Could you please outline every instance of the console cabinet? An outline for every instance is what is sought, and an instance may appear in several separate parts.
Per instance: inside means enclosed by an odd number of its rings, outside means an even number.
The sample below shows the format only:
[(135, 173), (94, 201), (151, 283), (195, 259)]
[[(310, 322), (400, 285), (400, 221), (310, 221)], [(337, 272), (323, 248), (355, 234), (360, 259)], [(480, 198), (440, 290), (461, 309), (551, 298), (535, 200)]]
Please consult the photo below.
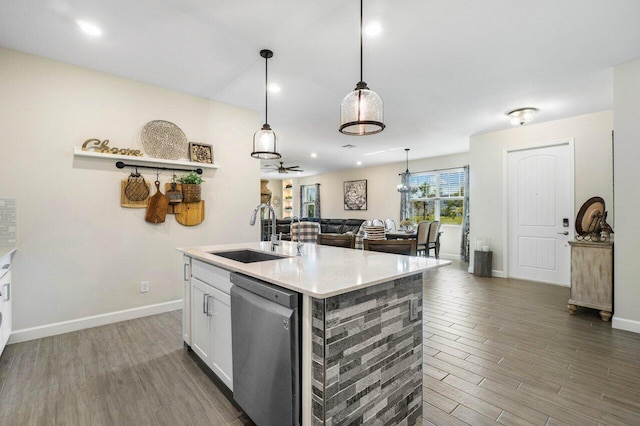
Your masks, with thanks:
[(599, 310), (602, 321), (609, 321), (612, 315), (613, 299), (613, 242), (570, 241), (571, 251), (571, 290), (568, 308), (570, 314), (575, 314), (578, 306), (590, 308)]

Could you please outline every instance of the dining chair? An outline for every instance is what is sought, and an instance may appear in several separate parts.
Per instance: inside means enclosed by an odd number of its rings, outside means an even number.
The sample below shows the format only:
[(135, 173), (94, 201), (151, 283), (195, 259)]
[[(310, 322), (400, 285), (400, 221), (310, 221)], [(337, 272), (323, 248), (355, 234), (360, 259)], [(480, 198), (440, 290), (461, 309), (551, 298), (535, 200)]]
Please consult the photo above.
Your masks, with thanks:
[(440, 221), (432, 221), (429, 227), (428, 237), (425, 252), (425, 256), (428, 256), (431, 249), (435, 250), (434, 251), (435, 257), (437, 260), (439, 257), (439, 248), (438, 241), (439, 235)]
[(366, 226), (370, 226), (370, 224), (368, 224), (365, 220), (360, 226), (358, 231), (355, 235), (355, 249), (363, 250), (363, 239), (365, 238), (365, 234), (364, 227)]
[(416, 240), (413, 239), (409, 240), (375, 240), (363, 239), (364, 246), (364, 250), (397, 254), (416, 256), (417, 252), (416, 247)]
[(371, 240), (384, 240), (386, 239), (384, 226), (366, 226), (366, 224), (363, 228), (365, 233), (364, 238)]
[(317, 245), (324, 245), (341, 247), (354, 249), (356, 237), (352, 233), (351, 235), (347, 234), (338, 235), (332, 234), (323, 234), (321, 233), (317, 235)]
[(296, 242), (299, 240), (304, 243), (316, 243), (317, 237), (319, 233), (320, 229), (320, 224), (316, 222), (306, 222), (304, 221), (299, 223), (294, 221), (291, 225), (291, 241)]
[(382, 220), (378, 219), (374, 219), (373, 221), (372, 219), (372, 226), (384, 226), (384, 222)]
[(417, 250), (418, 254), (426, 256), (427, 252), (427, 246), (429, 231), (429, 221), (422, 221), (418, 225), (416, 236)]
[(389, 218), (385, 220), (385, 227), (387, 231), (396, 231), (397, 229), (395, 221), (392, 219)]

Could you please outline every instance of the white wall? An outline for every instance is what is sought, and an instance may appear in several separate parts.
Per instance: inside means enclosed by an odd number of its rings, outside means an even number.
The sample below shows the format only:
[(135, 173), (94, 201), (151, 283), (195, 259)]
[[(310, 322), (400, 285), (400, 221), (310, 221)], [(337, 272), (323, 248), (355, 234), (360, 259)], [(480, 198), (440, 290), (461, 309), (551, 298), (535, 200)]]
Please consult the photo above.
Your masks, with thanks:
[[(0, 173), (0, 197), (17, 198), (18, 245), (13, 273), (14, 329), (23, 329), (175, 300), (182, 297), (182, 266), (177, 247), (259, 239), (259, 229), (248, 225), (250, 214), (259, 201), (259, 161), (250, 157), (252, 134), (260, 125), (258, 113), (61, 63), (0, 48), (0, 138), (2, 149)], [(115, 169), (115, 162), (73, 157), (73, 150), (89, 138), (109, 139), (113, 147), (141, 148), (139, 134), (145, 123), (157, 119), (172, 121), (184, 131), (189, 141), (212, 144), (215, 160), (222, 168), (205, 172), (202, 196), (206, 203), (206, 219), (200, 226), (184, 227), (168, 216), (164, 224), (151, 224), (144, 221), (145, 210), (120, 208), (120, 183), (131, 171)], [(150, 281), (151, 291), (145, 294), (138, 292), (142, 280)], [(142, 174), (153, 182), (153, 171), (141, 169)], [(168, 171), (161, 175), (162, 186), (171, 177)]]
[[(470, 140), (470, 241), (473, 242), (477, 236), (488, 237), (492, 239), (493, 267), (495, 276), (504, 276), (503, 251), (504, 225), (506, 218), (503, 217), (503, 153), (506, 148), (521, 146), (528, 146), (570, 138), (574, 138), (575, 178), (575, 197), (574, 208), (576, 214), (583, 203), (592, 196), (601, 196), (605, 201), (608, 210), (613, 211), (612, 159), (611, 132), (613, 128), (613, 111), (605, 111), (544, 123), (527, 125), (502, 131), (472, 136)], [(574, 216), (571, 221), (573, 227)]]
[[(365, 167), (301, 178), (294, 184), (294, 198), (299, 197), (299, 185), (306, 185), (320, 183), (321, 203), (321, 214), (323, 218), (334, 218), (383, 219), (392, 218), (398, 225), (400, 218), (400, 195), (397, 190), (397, 186), (400, 182), (400, 174), (406, 170), (406, 159), (400, 162), (371, 167)], [(468, 164), (468, 153), (457, 154), (409, 161), (409, 172), (415, 172), (454, 167), (461, 167)], [(367, 179), (367, 211), (344, 210), (343, 195), (343, 183), (346, 181)], [(459, 226), (442, 226), (443, 234), (441, 240), (441, 253), (443, 257), (459, 258), (459, 250), (461, 234)]]
[(640, 209), (640, 197), (638, 197), (638, 159), (640, 159), (640, 109), (638, 105), (640, 100), (640, 61), (634, 61), (614, 68), (614, 118), (615, 140), (615, 220), (616, 226), (614, 256), (614, 306), (613, 327), (640, 333), (640, 310), (637, 305), (640, 300), (640, 263), (637, 258), (640, 233), (636, 220)]

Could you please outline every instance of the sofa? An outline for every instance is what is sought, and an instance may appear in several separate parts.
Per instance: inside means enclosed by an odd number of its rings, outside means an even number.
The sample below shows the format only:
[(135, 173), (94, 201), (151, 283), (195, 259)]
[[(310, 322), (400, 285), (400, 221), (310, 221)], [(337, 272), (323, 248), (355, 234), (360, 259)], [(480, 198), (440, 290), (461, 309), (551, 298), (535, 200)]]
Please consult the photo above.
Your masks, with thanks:
[[(301, 222), (316, 222), (320, 224), (320, 232), (322, 233), (343, 234), (349, 232), (357, 234), (361, 226), (365, 219), (336, 219), (314, 218), (301, 218)], [(276, 219), (276, 232), (278, 235), (282, 234), (282, 240), (290, 240), (290, 235), (291, 219)], [(269, 235), (271, 232), (271, 219), (263, 219), (261, 224), (262, 234), (262, 240), (265, 241), (269, 240)]]

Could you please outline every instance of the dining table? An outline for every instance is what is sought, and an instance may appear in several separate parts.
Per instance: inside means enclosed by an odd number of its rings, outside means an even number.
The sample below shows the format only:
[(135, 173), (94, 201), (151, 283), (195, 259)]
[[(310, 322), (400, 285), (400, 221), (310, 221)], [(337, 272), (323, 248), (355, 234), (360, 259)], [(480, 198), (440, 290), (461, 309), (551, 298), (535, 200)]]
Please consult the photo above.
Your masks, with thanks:
[(404, 231), (396, 230), (394, 231), (387, 231), (386, 230), (385, 235), (387, 239), (416, 239), (417, 235), (417, 231), (414, 230), (410, 231)]

